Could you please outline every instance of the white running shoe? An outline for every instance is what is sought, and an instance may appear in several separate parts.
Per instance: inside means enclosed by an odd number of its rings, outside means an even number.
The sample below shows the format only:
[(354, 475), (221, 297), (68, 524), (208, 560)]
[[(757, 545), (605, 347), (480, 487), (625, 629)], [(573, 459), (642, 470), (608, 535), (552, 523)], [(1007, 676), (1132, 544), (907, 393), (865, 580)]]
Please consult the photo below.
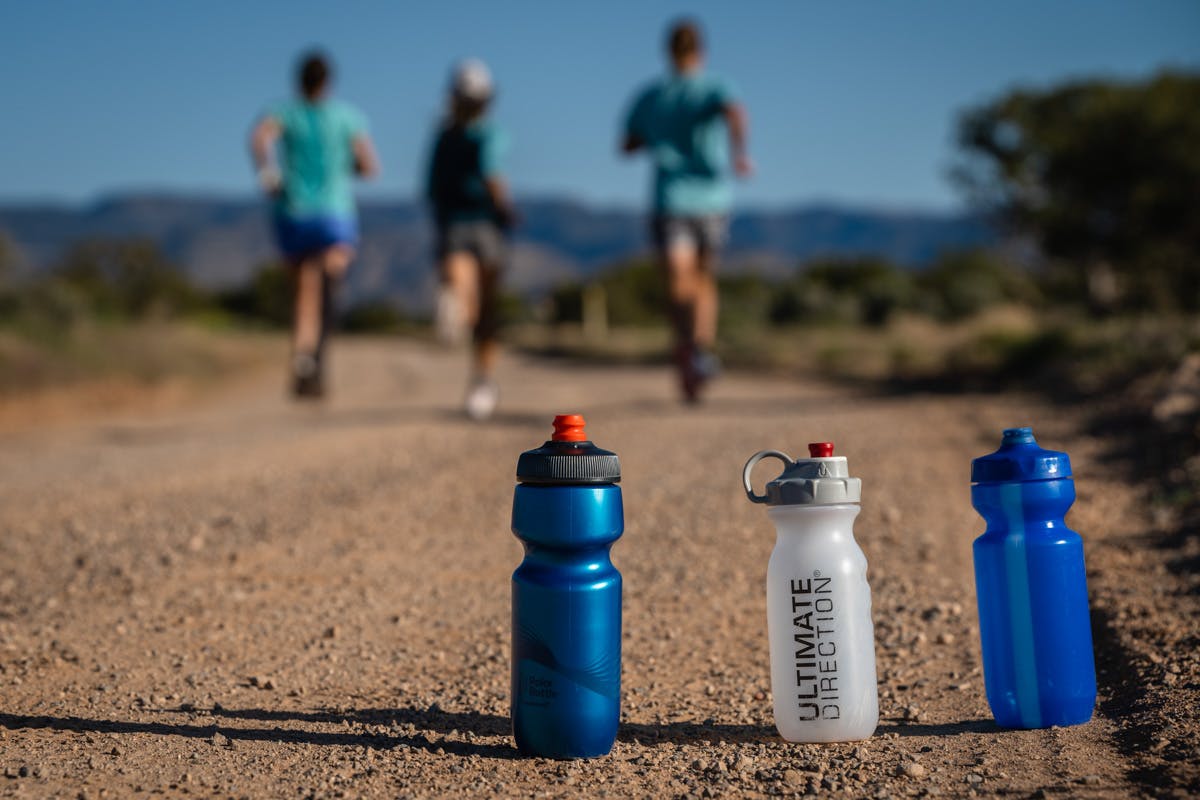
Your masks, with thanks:
[(476, 421), (483, 421), (489, 419), (493, 414), (498, 404), (498, 388), (495, 382), (488, 378), (480, 376), (474, 379), (469, 387), (465, 402), (465, 410), (468, 417)]

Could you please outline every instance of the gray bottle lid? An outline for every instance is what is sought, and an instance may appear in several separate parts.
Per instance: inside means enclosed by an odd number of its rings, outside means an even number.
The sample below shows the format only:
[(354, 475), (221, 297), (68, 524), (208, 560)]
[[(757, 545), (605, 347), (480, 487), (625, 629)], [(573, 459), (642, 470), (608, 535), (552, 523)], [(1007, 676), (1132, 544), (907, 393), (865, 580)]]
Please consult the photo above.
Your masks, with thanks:
[(520, 483), (562, 485), (616, 483), (621, 479), (619, 458), (616, 454), (598, 447), (586, 438), (584, 417), (576, 414), (556, 415), (553, 423), (555, 431), (551, 439), (538, 448), (524, 452), (519, 456), (516, 474)]
[[(774, 506), (859, 503), (861, 498), (861, 480), (849, 476), (846, 457), (833, 457), (833, 443), (809, 443), (810, 458), (794, 460), (784, 452), (773, 450), (762, 450), (748, 460), (743, 471), (743, 487), (750, 501)], [(784, 470), (779, 476), (767, 483), (765, 494), (756, 494), (751, 485), (751, 470), (763, 458), (776, 458), (785, 464)]]

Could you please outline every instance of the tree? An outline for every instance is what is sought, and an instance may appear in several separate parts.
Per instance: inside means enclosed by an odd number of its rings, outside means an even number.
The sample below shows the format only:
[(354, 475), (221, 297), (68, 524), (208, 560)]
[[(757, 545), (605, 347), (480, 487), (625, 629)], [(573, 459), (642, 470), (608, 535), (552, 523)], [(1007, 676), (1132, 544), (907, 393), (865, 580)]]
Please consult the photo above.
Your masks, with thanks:
[(966, 159), (955, 173), (974, 200), (998, 213), (1020, 231), (1033, 236), (1046, 257), (1068, 266), (1073, 291), (1086, 297), (1094, 309), (1200, 307), (1200, 179), (1200, 75), (1167, 73), (1137, 84), (1087, 80), (1044, 91), (1020, 90), (962, 115), (957, 134)]

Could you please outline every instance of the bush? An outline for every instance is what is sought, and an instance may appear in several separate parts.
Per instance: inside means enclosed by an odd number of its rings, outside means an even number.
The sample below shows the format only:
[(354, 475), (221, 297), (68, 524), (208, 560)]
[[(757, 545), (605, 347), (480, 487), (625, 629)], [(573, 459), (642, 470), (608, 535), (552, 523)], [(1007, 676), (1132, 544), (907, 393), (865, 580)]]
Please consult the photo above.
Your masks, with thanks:
[(974, 250), (950, 253), (939, 258), (935, 264), (916, 277), (919, 309), (939, 319), (951, 321), (963, 319), (974, 315), (993, 305), (1012, 302), (1030, 304), (1039, 300), (1041, 294), (1031, 276), (1019, 268), (1011, 266), (985, 251)]
[(290, 279), (284, 266), (279, 263), (269, 263), (262, 266), (248, 284), (233, 290), (222, 292), (218, 297), (218, 303), (224, 310), (239, 316), (263, 322), (276, 327), (287, 327), (290, 323), (292, 312), (292, 295)]
[[(640, 260), (617, 265), (596, 278), (606, 291), (609, 322), (615, 325), (645, 326), (661, 323), (666, 305), (666, 288), (660, 269), (650, 261)], [(551, 318), (555, 323), (579, 323), (582, 319), (584, 285), (580, 283), (559, 285), (551, 294), (554, 309)]]
[(871, 258), (825, 260), (812, 263), (778, 291), (770, 309), (770, 319), (777, 324), (814, 322), (862, 323), (873, 326), (882, 326), (896, 311), (912, 306), (914, 287), (912, 276), (884, 260)]
[(410, 326), (411, 322), (403, 312), (393, 305), (382, 301), (371, 301), (354, 306), (342, 316), (341, 329), (350, 333), (396, 333)]
[(150, 316), (168, 317), (200, 308), (208, 302), (208, 296), (190, 284), (185, 275), (170, 263), (152, 242), (141, 240), (89, 240), (73, 246), (53, 273), (53, 279), (77, 292), (92, 311), (101, 316), (138, 319)]

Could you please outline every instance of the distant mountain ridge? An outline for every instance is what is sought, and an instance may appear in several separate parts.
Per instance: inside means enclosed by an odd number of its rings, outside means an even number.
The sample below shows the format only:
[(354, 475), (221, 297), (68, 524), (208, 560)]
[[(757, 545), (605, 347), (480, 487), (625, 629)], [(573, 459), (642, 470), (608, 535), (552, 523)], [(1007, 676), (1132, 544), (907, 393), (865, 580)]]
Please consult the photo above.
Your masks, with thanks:
[[(143, 237), (152, 240), (199, 285), (217, 288), (243, 284), (259, 266), (275, 257), (266, 209), (255, 199), (192, 196), (181, 194), (134, 193), (109, 196), (87, 206), (24, 203), (0, 205), (0, 228), (15, 245), (20, 259), (35, 270), (51, 266), (74, 241), (94, 237)], [(787, 274), (803, 261), (820, 256), (877, 255), (912, 268), (921, 268), (946, 250), (994, 244), (997, 236), (979, 216), (925, 212), (886, 212), (821, 205), (808, 205), (784, 210), (747, 210), (734, 216), (723, 264), (730, 270), (752, 269), (775, 275)], [(526, 198), (519, 204), (524, 221), (514, 240), (513, 262), (507, 280), (509, 287), (524, 294), (535, 294), (562, 282), (586, 278), (614, 263), (649, 249), (645, 214), (633, 209), (603, 208), (560, 198)], [(434, 285), (429, 224), (422, 206), (407, 200), (367, 200), (360, 205), (363, 242), (347, 288), (351, 301), (385, 298), (411, 308), (427, 307)]]

